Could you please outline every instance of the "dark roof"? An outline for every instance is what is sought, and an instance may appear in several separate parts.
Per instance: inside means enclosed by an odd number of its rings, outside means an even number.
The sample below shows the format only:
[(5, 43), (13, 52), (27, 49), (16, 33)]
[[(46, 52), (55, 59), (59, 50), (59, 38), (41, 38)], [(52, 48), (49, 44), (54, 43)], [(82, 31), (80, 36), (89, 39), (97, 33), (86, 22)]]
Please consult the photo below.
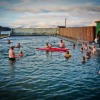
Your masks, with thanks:
[(96, 23), (100, 22), (100, 21), (95, 21)]
[(65, 28), (65, 26), (58, 26), (58, 28)]

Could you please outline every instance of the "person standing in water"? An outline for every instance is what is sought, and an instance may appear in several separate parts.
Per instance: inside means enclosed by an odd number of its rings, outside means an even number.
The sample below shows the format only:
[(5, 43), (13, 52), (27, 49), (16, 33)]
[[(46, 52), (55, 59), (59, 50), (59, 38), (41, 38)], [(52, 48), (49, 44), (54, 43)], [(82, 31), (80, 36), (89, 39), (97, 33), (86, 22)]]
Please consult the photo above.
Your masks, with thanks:
[(51, 48), (51, 45), (48, 43), (46, 43), (46, 48)]
[(99, 49), (100, 47), (100, 31), (98, 34), (98, 41), (97, 41), (99, 45)]
[(97, 45), (98, 42), (98, 38), (97, 35), (94, 41)]
[(62, 39), (61, 41), (60, 39), (59, 46), (61, 48), (65, 48), (65, 44)]
[(82, 63), (85, 63), (85, 56), (82, 56)]
[(11, 46), (9, 50), (9, 60), (15, 60), (16, 57), (15, 54), (14, 50), (14, 46)]

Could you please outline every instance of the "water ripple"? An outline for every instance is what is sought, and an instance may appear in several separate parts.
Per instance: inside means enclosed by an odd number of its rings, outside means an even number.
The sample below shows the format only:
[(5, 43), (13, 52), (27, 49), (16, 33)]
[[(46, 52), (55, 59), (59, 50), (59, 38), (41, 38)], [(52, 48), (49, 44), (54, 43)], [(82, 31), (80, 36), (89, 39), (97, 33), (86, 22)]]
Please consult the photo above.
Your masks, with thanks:
[(9, 37), (9, 39), (13, 42), (12, 45), (16, 45), (20, 40), (20, 42), (22, 46), (20, 49), (16, 48), (15, 51), (17, 53), (21, 50), (23, 51), (24, 55), (23, 57), (16, 59), (16, 61), (12, 63), (9, 62), (8, 57), (8, 50), (10, 45), (4, 45), (7, 38), (1, 40), (2, 45), (1, 43), (0, 45), (2, 48), (0, 51), (0, 99), (3, 100), (88, 100), (92, 100), (95, 98), (99, 100), (100, 98), (100, 84), (100, 76), (98, 73), (99, 69), (100, 71), (100, 66), (99, 61), (100, 63), (100, 57), (96, 55), (91, 57), (91, 59), (85, 61), (87, 62), (83, 64), (82, 65), (81, 58), (84, 54), (85, 56), (85, 51), (82, 55), (79, 50), (80, 46), (77, 46), (77, 48), (73, 49), (72, 48), (73, 43), (72, 43), (68, 41), (64, 41), (70, 49), (71, 57), (67, 61), (64, 57), (64, 53), (55, 52), (49, 53), (44, 52), (42, 51), (38, 51), (34, 48), (40, 47), (44, 47), (46, 42), (48, 42), (48, 41), (53, 44), (55, 42), (55, 45), (57, 45), (56, 43), (58, 43), (60, 39), (55, 37), (41, 36), (40, 38), (39, 36), (33, 37), (25, 37), (21, 36), (19, 37)]

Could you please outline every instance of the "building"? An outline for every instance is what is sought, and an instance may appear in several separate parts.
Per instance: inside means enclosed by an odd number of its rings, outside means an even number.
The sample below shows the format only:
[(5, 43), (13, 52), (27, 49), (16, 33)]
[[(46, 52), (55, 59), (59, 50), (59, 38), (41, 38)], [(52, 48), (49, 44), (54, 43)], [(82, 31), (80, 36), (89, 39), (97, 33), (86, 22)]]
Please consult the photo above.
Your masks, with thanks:
[(96, 34), (97, 36), (100, 32), (100, 21), (95, 21), (96, 23)]

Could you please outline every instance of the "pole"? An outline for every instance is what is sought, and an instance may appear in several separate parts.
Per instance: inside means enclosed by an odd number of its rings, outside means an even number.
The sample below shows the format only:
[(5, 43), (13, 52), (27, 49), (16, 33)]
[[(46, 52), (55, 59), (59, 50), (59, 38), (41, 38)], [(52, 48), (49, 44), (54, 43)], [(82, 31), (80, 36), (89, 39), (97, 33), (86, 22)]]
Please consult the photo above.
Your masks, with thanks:
[(67, 18), (65, 18), (65, 29), (66, 27), (66, 22)]

